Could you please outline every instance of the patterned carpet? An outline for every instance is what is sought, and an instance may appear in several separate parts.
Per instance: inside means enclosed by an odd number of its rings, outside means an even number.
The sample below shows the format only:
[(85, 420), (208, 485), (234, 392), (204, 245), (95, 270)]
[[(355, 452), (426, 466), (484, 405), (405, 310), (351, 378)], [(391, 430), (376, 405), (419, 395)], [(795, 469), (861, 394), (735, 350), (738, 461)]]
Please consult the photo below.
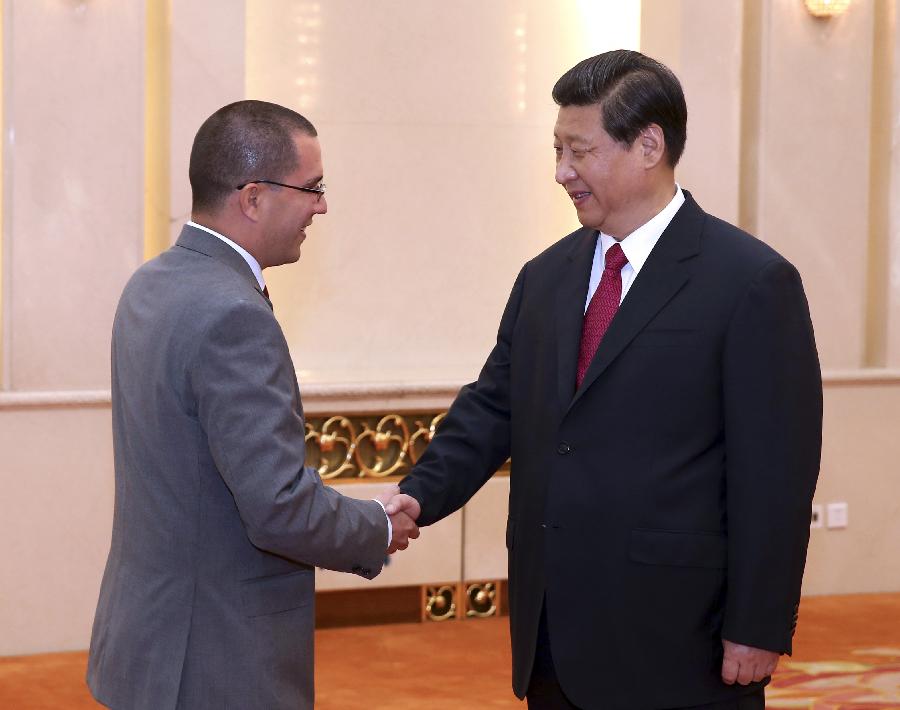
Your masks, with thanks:
[(875, 647), (850, 651), (858, 660), (800, 662), (791, 660), (783, 662), (767, 692), (767, 708), (807, 708), (811, 710), (859, 710), (871, 708), (900, 708), (900, 647)]

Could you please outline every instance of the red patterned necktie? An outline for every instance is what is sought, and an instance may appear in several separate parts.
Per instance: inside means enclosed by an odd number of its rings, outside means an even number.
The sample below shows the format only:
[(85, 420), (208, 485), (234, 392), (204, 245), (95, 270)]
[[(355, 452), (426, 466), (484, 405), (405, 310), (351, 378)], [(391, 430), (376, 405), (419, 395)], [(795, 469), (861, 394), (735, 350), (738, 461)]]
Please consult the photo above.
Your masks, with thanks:
[(618, 241), (610, 247), (606, 253), (604, 270), (598, 287), (592, 297), (584, 317), (577, 371), (576, 388), (580, 387), (593, 357), (619, 306), (622, 290), (621, 270), (628, 261)]

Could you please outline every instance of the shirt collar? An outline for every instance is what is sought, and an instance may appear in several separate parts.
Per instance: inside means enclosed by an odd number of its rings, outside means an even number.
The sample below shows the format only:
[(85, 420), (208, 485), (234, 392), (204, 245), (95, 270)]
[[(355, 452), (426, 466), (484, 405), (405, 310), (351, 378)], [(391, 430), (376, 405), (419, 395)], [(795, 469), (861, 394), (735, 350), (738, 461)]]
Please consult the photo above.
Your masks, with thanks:
[[(654, 217), (621, 240), (620, 245), (629, 263), (636, 273), (640, 270), (662, 234), (669, 224), (678, 210), (686, 199), (680, 187), (676, 182), (676, 191), (669, 203)], [(604, 254), (617, 241), (612, 237), (601, 232), (600, 237)]]
[(258, 283), (261, 291), (265, 289), (265, 284), (260, 265), (252, 255), (239, 245), (223, 235), (209, 228), (192, 221), (187, 221), (188, 225), (206, 232), (216, 237), (227, 244), (242, 256), (251, 269)]

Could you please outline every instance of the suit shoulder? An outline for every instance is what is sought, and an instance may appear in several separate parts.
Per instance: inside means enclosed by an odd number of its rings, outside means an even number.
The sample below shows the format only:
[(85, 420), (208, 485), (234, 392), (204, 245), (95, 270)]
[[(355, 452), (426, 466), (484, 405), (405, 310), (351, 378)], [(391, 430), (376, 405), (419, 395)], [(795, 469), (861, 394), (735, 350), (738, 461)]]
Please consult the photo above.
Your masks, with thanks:
[(701, 238), (701, 250), (721, 268), (733, 273), (750, 275), (755, 274), (766, 265), (777, 262), (793, 267), (791, 263), (770, 245), (745, 231), (719, 218), (707, 214)]
[(535, 256), (527, 262), (526, 266), (542, 267), (548, 265), (555, 264), (560, 260), (568, 257), (576, 247), (579, 241), (587, 238), (591, 239), (595, 238), (597, 231), (593, 229), (585, 227), (580, 227), (551, 245)]
[(199, 333), (209, 328), (213, 322), (230, 317), (242, 318), (241, 314), (254, 314), (262, 320), (274, 320), (274, 315), (262, 295), (249, 280), (228, 265), (214, 258), (175, 246), (139, 267), (129, 280), (120, 299), (119, 311), (141, 316), (141, 322), (175, 323), (183, 333)]
[(763, 241), (738, 227), (717, 217), (707, 214), (703, 232), (703, 247), (711, 249), (722, 254), (755, 261), (763, 262), (785, 258), (772, 247)]
[(239, 298), (259, 293), (252, 282), (229, 265), (219, 259), (194, 251), (182, 248), (176, 245), (148, 262), (138, 269), (133, 278), (144, 278), (163, 283), (174, 282), (178, 292), (201, 298), (206, 294), (214, 301), (229, 296)]

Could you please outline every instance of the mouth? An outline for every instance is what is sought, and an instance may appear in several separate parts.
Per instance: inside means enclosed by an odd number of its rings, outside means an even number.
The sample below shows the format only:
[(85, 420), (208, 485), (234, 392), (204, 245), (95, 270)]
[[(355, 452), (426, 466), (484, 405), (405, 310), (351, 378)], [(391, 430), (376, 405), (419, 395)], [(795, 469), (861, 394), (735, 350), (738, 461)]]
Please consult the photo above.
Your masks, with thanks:
[(575, 206), (577, 207), (584, 203), (591, 195), (592, 193), (588, 191), (570, 191), (568, 193)]

